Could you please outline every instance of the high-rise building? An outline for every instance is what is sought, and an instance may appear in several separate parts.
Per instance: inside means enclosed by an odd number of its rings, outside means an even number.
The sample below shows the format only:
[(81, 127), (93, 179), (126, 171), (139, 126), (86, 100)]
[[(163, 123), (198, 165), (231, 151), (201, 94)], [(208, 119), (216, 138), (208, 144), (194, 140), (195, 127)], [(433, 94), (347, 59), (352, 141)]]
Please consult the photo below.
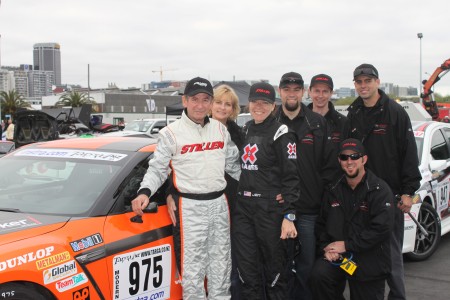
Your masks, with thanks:
[(29, 97), (38, 97), (47, 96), (52, 94), (52, 85), (54, 81), (54, 71), (46, 71), (34, 70), (28, 72), (29, 95)]
[(57, 43), (38, 43), (33, 45), (33, 60), (34, 70), (45, 71), (54, 71), (54, 85), (61, 85), (61, 66), (60, 45)]

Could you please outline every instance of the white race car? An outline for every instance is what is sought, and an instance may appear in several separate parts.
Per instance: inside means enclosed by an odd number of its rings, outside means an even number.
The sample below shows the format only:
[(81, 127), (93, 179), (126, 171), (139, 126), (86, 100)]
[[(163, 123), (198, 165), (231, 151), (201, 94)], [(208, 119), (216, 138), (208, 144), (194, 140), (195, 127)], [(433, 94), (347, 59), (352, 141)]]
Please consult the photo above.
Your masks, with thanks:
[(424, 260), (430, 257), (438, 247), (442, 235), (450, 231), (450, 205), (449, 201), (450, 189), (450, 124), (441, 122), (429, 121), (422, 122), (412, 122), (415, 137), (417, 145), (420, 165), (419, 168), (422, 176), (421, 185), (417, 192), (411, 213), (418, 221), (422, 225), (423, 231), (418, 228), (409, 215), (405, 214), (405, 235), (404, 239), (403, 252), (408, 259), (416, 261)]

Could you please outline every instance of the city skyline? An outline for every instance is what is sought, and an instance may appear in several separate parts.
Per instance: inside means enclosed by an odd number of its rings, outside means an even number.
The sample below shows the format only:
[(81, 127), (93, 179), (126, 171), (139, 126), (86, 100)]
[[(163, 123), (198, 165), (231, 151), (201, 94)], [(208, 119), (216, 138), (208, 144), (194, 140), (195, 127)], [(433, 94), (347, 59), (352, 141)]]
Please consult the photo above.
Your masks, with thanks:
[[(138, 0), (126, 5), (118, 1), (80, 1), (68, 3), (54, 0), (33, 1), (27, 0), (14, 1), (4, 0), (0, 8), (1, 60), (2, 65), (32, 64), (31, 50), (34, 43), (55, 41), (61, 45), (64, 54), (61, 59), (63, 83), (87, 85), (87, 65), (90, 65), (90, 87), (101, 88), (114, 81), (120, 88), (135, 87), (160, 79), (159, 69), (163, 68), (163, 79), (184, 80), (198, 75), (213, 80), (266, 79), (276, 86), (282, 74), (289, 71), (296, 71), (302, 74), (306, 83), (316, 73), (326, 73), (333, 77), (336, 87), (353, 87), (351, 72), (362, 62), (372, 63), (378, 68), (381, 82), (394, 82), (401, 86), (419, 86), (419, 40), (416, 33), (423, 32), (422, 45), (423, 79), (427, 79), (434, 69), (449, 57), (450, 41), (447, 37), (450, 20), (446, 17), (447, 7), (446, 0), (433, 1), (433, 18), (444, 23), (438, 26), (422, 15), (426, 5), (418, 1), (402, 1), (396, 2), (381, 0), (369, 10), (366, 4), (352, 0), (345, 5), (326, 0), (296, 2), (289, 0), (276, 1), (228, 1), (220, 8), (220, 14), (215, 13), (218, 4), (200, 0), (177, 3), (154, 3), (150, 1)], [(445, 95), (450, 94), (450, 76), (444, 78), (435, 86), (435, 92)], [(62, 13), (42, 14), (56, 7)]]

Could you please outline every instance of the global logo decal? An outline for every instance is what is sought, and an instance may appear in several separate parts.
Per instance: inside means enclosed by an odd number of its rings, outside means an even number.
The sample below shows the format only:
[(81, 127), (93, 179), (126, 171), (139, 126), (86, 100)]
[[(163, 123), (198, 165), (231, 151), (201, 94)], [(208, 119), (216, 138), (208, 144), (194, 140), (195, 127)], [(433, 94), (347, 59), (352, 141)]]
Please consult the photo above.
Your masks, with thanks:
[(72, 260), (68, 262), (54, 267), (46, 270), (43, 273), (44, 284), (48, 284), (59, 280), (77, 273), (77, 267), (75, 261), (76, 260)]

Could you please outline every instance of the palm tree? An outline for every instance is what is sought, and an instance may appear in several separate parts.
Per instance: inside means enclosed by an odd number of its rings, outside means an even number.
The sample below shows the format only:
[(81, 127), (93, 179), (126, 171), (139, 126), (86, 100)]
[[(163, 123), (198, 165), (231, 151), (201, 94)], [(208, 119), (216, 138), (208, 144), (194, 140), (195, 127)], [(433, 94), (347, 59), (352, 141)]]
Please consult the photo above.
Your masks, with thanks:
[(0, 91), (0, 102), (1, 111), (2, 115), (8, 114), (12, 115), (16, 112), (17, 108), (21, 108), (32, 107), (29, 103), (25, 101), (23, 96), (18, 94), (14, 89), (8, 92), (4, 91)]
[(80, 107), (84, 104), (96, 104), (92, 97), (89, 96), (85, 93), (80, 93), (76, 91), (73, 91), (68, 94), (63, 95), (58, 99), (60, 100), (54, 104), (58, 106), (63, 106)]

